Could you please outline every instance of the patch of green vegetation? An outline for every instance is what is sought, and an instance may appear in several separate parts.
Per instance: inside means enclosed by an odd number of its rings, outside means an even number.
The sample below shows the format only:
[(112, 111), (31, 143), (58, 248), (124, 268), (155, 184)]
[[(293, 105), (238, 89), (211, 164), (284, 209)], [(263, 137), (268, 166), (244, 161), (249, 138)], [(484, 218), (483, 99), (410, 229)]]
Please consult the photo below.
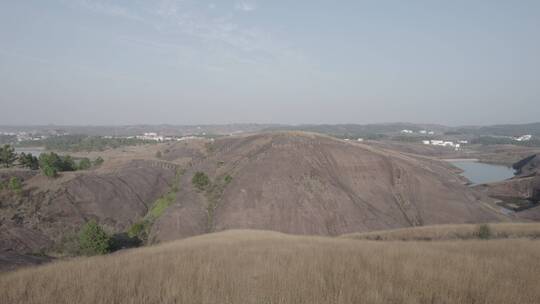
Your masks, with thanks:
[[(5, 145), (0, 147), (0, 164), (7, 168), (13, 167), (16, 163), (21, 167), (33, 170), (41, 169), (44, 175), (51, 177), (56, 177), (59, 172), (67, 171), (84, 170), (88, 169), (92, 167), (92, 162), (87, 158), (74, 159), (69, 155), (60, 155), (53, 152), (47, 153), (42, 153), (38, 158), (30, 154), (23, 153), (17, 154), (12, 145)], [(93, 164), (97, 166), (103, 163), (103, 159), (99, 156)]]
[(109, 148), (117, 148), (127, 146), (133, 146), (143, 144), (151, 144), (156, 142), (154, 141), (145, 140), (134, 138), (113, 138), (98, 136), (79, 135), (74, 134), (72, 135), (66, 135), (50, 137), (37, 141), (22, 142), (18, 144), (22, 146), (29, 145), (43, 145), (47, 150), (70, 151), (76, 152), (81, 151), (102, 151)]
[(92, 165), (90, 159), (89, 159), (85, 157), (85, 158), (80, 159), (78, 164), (77, 167), (78, 170), (86, 170), (90, 168), (91, 168)]
[(11, 177), (8, 183), (8, 188), (15, 193), (18, 194), (22, 191), (22, 184), (18, 177)]
[(222, 167), (225, 163), (224, 161), (218, 161), (217, 164), (218, 167)]
[(491, 238), (492, 234), (491, 230), (488, 224), (481, 224), (478, 229), (478, 237), (481, 239), (486, 240)]
[(129, 237), (134, 238), (136, 237), (142, 240), (146, 239), (147, 237), (147, 233), (149, 226), (149, 222), (145, 220), (142, 220), (142, 221), (134, 223), (129, 229), (127, 233)]
[(149, 212), (150, 217), (155, 219), (160, 217), (164, 212), (176, 199), (176, 193), (171, 191), (162, 197), (155, 201), (152, 207)]
[(108, 253), (110, 249), (111, 238), (100, 225), (99, 226), (95, 220), (89, 220), (82, 228), (79, 234), (79, 242), (80, 252), (85, 255), (95, 255)]
[(501, 144), (516, 145), (534, 147), (540, 147), (540, 139), (536, 138), (532, 138), (531, 140), (525, 141), (515, 141), (512, 137), (504, 136), (506, 137), (498, 136), (480, 136), (471, 140), (471, 144), (490, 145), (503, 145)]
[(210, 185), (210, 180), (208, 176), (203, 172), (198, 171), (198, 172), (195, 173), (192, 179), (192, 184), (198, 189), (202, 191)]
[(12, 166), (17, 159), (17, 155), (14, 150), (13, 146), (7, 144), (0, 147), (0, 164), (7, 168)]
[(61, 156), (53, 152), (50, 153), (44, 153), (40, 155), (39, 160), (39, 166), (44, 174), (49, 177), (56, 177), (58, 172), (67, 171), (76, 171), (76, 165), (74, 161), (71, 156), (67, 155), (68, 156)]
[(100, 156), (98, 156), (94, 161), (94, 166), (97, 166), (95, 167), (99, 166), (104, 163), (104, 159)]
[(33, 170), (35, 170), (39, 169), (39, 163), (38, 158), (32, 155), (31, 153), (27, 154), (23, 152), (19, 155), (18, 159), (20, 166)]
[(161, 216), (162, 216), (166, 209), (175, 202), (177, 194), (179, 189), (180, 180), (186, 170), (180, 169), (177, 170), (175, 178), (172, 184), (170, 190), (166, 194), (159, 198), (154, 202), (144, 218), (137, 222), (132, 225), (127, 232), (128, 236), (132, 238), (136, 237), (143, 241), (147, 240), (150, 229), (155, 221)]
[(226, 176), (217, 177), (214, 183), (211, 183), (206, 189), (205, 193), (208, 203), (206, 208), (207, 212), (207, 232), (211, 232), (213, 230), (215, 210), (217, 209), (219, 202), (226, 187), (232, 180), (232, 176), (228, 174), (224, 175)]

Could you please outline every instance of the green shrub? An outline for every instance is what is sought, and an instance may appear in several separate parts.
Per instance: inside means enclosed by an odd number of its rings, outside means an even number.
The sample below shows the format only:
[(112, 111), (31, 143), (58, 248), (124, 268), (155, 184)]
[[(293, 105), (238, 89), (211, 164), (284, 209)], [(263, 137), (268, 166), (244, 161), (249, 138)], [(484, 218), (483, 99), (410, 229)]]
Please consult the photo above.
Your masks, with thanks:
[(49, 153), (42, 153), (39, 158), (39, 165), (45, 175), (49, 177), (56, 177), (58, 172), (67, 171), (75, 171), (76, 167), (75, 163), (72, 157), (68, 155), (66, 156), (61, 156), (53, 152)]
[(210, 180), (208, 176), (203, 172), (199, 172), (201, 171), (195, 173), (192, 179), (192, 184), (197, 188), (200, 190), (204, 190), (210, 183)]
[(127, 233), (129, 237), (134, 238), (136, 237), (142, 240), (146, 239), (147, 235), (147, 231), (148, 223), (147, 221), (141, 221), (133, 224), (129, 229)]
[(101, 166), (99, 165), (103, 164), (104, 160), (101, 156), (98, 156), (94, 161), (94, 166)]
[(78, 170), (85, 170), (89, 169), (92, 165), (90, 160), (87, 158), (82, 158), (79, 162), (78, 166)]
[(490, 227), (486, 224), (481, 224), (478, 229), (478, 237), (485, 240), (491, 238), (492, 234)]
[(45, 165), (41, 167), (42, 169), (43, 174), (48, 177), (56, 177), (58, 176), (58, 172), (57, 169), (49, 165)]
[(225, 183), (228, 184), (232, 181), (232, 176), (228, 175), (227, 174), (224, 178)]
[(110, 252), (110, 237), (100, 225), (98, 225), (96, 221), (91, 220), (84, 225), (79, 234), (79, 244), (80, 250), (82, 254), (89, 255), (104, 254)]
[(19, 163), (22, 167), (32, 169), (30, 170), (35, 170), (39, 169), (39, 162), (37, 158), (38, 157), (33, 156), (31, 153), (27, 154), (23, 152), (23, 153), (20, 154), (19, 159)]
[(8, 184), (8, 188), (12, 191), (16, 193), (20, 193), (22, 189), (22, 184), (20, 180), (16, 177), (11, 177)]
[(17, 155), (13, 146), (7, 144), (1, 147), (0, 148), (0, 164), (7, 168), (12, 166), (17, 159)]

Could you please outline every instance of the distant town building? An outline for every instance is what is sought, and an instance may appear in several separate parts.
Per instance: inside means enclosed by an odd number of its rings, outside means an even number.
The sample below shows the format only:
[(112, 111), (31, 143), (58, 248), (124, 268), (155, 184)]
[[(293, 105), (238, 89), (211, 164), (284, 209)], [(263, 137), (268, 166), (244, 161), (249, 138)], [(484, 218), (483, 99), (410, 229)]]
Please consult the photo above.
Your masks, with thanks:
[(435, 140), (424, 140), (421, 142), (425, 145), (430, 145), (446, 147), (450, 147), (455, 149), (456, 150), (460, 150), (461, 148), (461, 143), (454, 143), (453, 141)]
[(153, 132), (147, 132), (142, 135), (143, 136), (138, 136), (136, 137), (137, 139), (146, 140), (160, 141), (164, 141), (164, 137), (163, 136), (159, 136), (157, 133)]
[(404, 134), (413, 134), (414, 132), (414, 131), (406, 129), (401, 130), (401, 133)]
[(522, 136), (514, 138), (515, 141), (528, 141), (532, 139), (532, 135), (522, 135)]

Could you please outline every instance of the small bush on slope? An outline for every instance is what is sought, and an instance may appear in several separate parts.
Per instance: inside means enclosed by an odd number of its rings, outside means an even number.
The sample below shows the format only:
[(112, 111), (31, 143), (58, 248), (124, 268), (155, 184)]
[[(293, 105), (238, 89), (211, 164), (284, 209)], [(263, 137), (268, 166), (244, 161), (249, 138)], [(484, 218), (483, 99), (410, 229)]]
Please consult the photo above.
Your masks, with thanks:
[(200, 190), (204, 190), (210, 183), (209, 177), (203, 172), (196, 172), (193, 177), (192, 180), (193, 185)]
[(491, 232), (490, 228), (487, 224), (483, 224), (479, 226), (478, 233), (478, 237), (481, 239), (489, 239), (491, 236)]
[(91, 220), (84, 225), (79, 235), (79, 244), (81, 253), (87, 255), (91, 255), (104, 254), (110, 252), (110, 247), (111, 239), (109, 235), (104, 231), (104, 229), (93, 220)]

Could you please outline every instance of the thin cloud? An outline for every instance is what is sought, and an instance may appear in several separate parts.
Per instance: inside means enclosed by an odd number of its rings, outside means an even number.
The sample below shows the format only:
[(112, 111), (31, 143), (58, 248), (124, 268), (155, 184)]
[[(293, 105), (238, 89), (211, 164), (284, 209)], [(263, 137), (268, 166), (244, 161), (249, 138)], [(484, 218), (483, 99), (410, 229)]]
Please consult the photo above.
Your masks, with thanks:
[(111, 16), (116, 17), (139, 21), (143, 21), (143, 18), (137, 14), (121, 6), (115, 5), (109, 2), (81, 0), (80, 0), (76, 2), (80, 6), (84, 8), (94, 12)]
[(239, 2), (235, 4), (235, 9), (238, 10), (246, 12), (254, 11), (256, 9), (256, 5), (253, 3), (243, 2)]
[[(246, 27), (234, 21), (235, 15), (224, 11), (222, 16), (218, 17), (207, 14), (208, 10), (215, 2), (201, 6), (196, 2), (172, 0), (163, 0), (156, 3), (149, 3), (128, 6), (102, 1), (78, 0), (79, 5), (87, 9), (114, 17), (137, 20), (150, 26), (159, 31), (166, 32), (168, 36), (176, 34), (177, 39), (173, 41), (136, 41), (138, 37), (131, 37), (133, 42), (156, 48), (173, 50), (180, 49), (187, 52), (190, 47), (182, 45), (182, 35), (188, 36), (197, 40), (206, 49), (194, 51), (203, 52), (209, 57), (205, 60), (215, 60), (219, 62), (240, 62), (251, 65), (255, 64), (273, 66), (277, 63), (284, 62), (307, 63), (303, 54), (292, 48), (283, 41), (277, 39), (263, 29), (256, 27)], [(256, 9), (256, 5), (251, 2), (244, 1), (236, 3), (234, 9), (249, 12)]]

